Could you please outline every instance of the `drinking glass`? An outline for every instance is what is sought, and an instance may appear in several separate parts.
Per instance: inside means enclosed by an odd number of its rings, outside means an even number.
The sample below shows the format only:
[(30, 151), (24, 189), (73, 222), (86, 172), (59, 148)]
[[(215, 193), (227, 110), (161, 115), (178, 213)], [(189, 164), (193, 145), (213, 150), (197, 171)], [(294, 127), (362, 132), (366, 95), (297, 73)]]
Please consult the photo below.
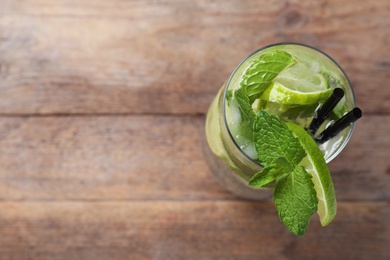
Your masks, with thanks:
[[(268, 199), (272, 197), (273, 184), (260, 188), (254, 188), (248, 185), (249, 179), (256, 173), (262, 170), (263, 166), (256, 160), (254, 160), (243, 151), (234, 138), (227, 120), (227, 114), (229, 111), (227, 100), (228, 91), (237, 88), (240, 84), (243, 74), (253, 61), (263, 54), (275, 50), (282, 50), (312, 62), (312, 66), (325, 66), (327, 71), (337, 77), (343, 87), (345, 94), (340, 103), (348, 112), (355, 107), (355, 99), (353, 89), (347, 76), (343, 70), (330, 56), (315, 48), (306, 45), (295, 43), (278, 43), (256, 50), (247, 57), (238, 65), (229, 78), (220, 89), (211, 104), (208, 111), (206, 120), (205, 129), (206, 138), (203, 145), (203, 149), (206, 160), (212, 173), (221, 185), (234, 194), (242, 198), (251, 199)], [(343, 149), (349, 140), (352, 133), (354, 124), (352, 123), (335, 137), (320, 146), (327, 164), (338, 155)], [(328, 121), (328, 125), (332, 123)]]

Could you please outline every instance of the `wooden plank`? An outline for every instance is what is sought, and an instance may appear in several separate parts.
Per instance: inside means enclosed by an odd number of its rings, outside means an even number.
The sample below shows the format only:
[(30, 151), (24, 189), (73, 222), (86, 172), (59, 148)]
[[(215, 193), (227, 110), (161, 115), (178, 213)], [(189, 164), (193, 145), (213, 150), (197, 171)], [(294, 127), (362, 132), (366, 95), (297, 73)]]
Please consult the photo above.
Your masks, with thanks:
[(390, 2), (386, 0), (368, 1), (357, 0), (301, 1), (294, 3), (279, 1), (214, 1), (126, 1), (116, 0), (52, 1), (2, 1), (0, 17), (0, 114), (53, 114), (74, 113), (78, 114), (131, 113), (166, 113), (185, 114), (204, 113), (214, 95), (236, 66), (249, 52), (268, 44), (283, 41), (294, 41), (313, 45), (327, 52), (337, 60), (347, 72), (355, 88), (359, 105), (368, 113), (390, 114), (390, 92), (386, 89), (390, 61), (388, 56)]
[(0, 240), (0, 259), (7, 259), (77, 259), (262, 259), (389, 259), (390, 255), (389, 245), (390, 241), (390, 206), (389, 202), (367, 203), (340, 203), (337, 218), (326, 228), (321, 227), (317, 217), (314, 217), (305, 236), (299, 239), (288, 232), (278, 219), (276, 211), (271, 202), (227, 201), (180, 202), (174, 201), (141, 201), (137, 202), (53, 202), (0, 202), (0, 221), (2, 230)]
[[(176, 116), (105, 116), (100, 117), (50, 117), (0, 118), (0, 200), (102, 200), (175, 199), (185, 200), (200, 199), (228, 199), (235, 198), (216, 183), (207, 166), (201, 148), (204, 121), (204, 117)], [(388, 159), (390, 144), (390, 116), (366, 116), (357, 123), (352, 139), (347, 147), (330, 165), (339, 200), (390, 200), (390, 165)]]

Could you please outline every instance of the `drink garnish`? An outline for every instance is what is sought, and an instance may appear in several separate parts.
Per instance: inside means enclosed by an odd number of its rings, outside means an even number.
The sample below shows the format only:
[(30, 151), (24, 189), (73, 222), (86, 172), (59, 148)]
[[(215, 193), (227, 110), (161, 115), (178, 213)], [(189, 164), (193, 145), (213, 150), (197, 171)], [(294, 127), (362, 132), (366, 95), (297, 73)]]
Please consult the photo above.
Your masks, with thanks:
[(275, 181), (274, 195), (273, 198), (281, 220), (291, 232), (299, 236), (304, 235), (308, 226), (311, 216), (317, 209), (318, 201), (311, 175), (299, 164), (306, 155), (306, 153), (299, 140), (284, 122), (277, 115), (270, 115), (267, 111), (263, 110), (256, 114), (253, 129), (253, 134), (256, 148), (260, 161), (265, 167), (262, 171), (254, 175), (249, 182), (250, 186), (260, 187), (270, 182)]

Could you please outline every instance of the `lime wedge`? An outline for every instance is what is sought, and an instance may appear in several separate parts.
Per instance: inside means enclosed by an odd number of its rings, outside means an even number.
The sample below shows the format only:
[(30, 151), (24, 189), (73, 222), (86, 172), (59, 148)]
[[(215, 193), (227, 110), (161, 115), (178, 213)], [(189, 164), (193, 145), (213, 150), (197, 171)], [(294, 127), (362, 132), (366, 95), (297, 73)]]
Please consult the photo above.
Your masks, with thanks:
[(332, 94), (332, 89), (328, 88), (319, 90), (315, 90), (311, 92), (302, 91), (302, 89), (308, 89), (308, 87), (299, 87), (299, 84), (306, 84), (301, 82), (291, 80), (288, 83), (282, 84), (278, 82), (273, 82), (265, 89), (260, 98), (261, 99), (281, 104), (292, 105), (305, 105), (319, 103), (324, 101)]
[(318, 200), (318, 208), (317, 212), (320, 218), (321, 225), (325, 226), (333, 220), (337, 211), (337, 206), (335, 193), (332, 179), (324, 158), (320, 150), (315, 142), (309, 134), (300, 126), (291, 123), (287, 123), (289, 128), (300, 141), (302, 146), (307, 154), (305, 158), (301, 161), (300, 165), (304, 167), (313, 177), (314, 187), (316, 191)]

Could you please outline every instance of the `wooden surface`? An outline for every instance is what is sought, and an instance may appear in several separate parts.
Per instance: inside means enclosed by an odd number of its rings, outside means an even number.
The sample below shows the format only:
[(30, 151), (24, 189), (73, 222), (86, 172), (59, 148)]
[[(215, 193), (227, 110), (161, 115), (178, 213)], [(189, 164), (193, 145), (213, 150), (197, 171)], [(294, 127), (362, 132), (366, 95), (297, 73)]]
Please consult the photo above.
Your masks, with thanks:
[[(58, 0), (24, 1), (0, 0), (0, 259), (390, 259), (390, 91), (388, 87), (390, 74), (390, 2), (386, 0), (260, 1), (190, 1)], [(339, 203), (337, 218), (326, 228), (321, 228), (315, 216), (305, 237), (298, 238), (290, 234), (279, 221), (272, 201), (246, 201), (235, 197), (223, 189), (212, 177), (201, 150), (205, 112), (214, 95), (236, 66), (247, 54), (264, 45), (282, 41), (302, 42), (322, 49), (338, 61), (348, 74), (355, 90), (358, 103), (365, 115), (356, 125), (353, 137), (345, 150), (330, 164)]]

